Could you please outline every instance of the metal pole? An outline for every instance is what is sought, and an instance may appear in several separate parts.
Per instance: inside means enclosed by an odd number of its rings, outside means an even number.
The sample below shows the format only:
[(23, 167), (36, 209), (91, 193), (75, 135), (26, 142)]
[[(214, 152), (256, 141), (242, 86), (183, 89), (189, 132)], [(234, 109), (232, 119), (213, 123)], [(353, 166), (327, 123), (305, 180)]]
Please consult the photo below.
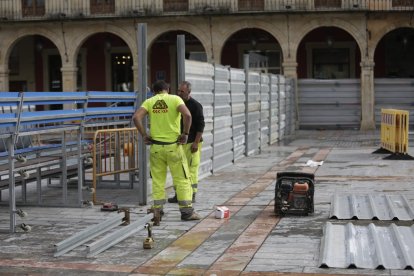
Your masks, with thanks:
[(273, 98), (272, 94), (273, 90), (272, 91), (273, 81), (273, 74), (269, 74), (269, 101), (269, 124), (268, 122), (269, 130), (269, 140), (268, 144), (271, 145), (273, 141), (272, 140), (273, 136), (272, 133), (273, 129), (272, 125), (273, 121), (272, 114), (272, 104)]
[(244, 66), (245, 74), (245, 155), (248, 156), (249, 154), (249, 137), (248, 139), (249, 133), (249, 83), (249, 54), (244, 54), (243, 57)]
[(14, 233), (16, 230), (15, 226), (16, 224), (16, 209), (15, 188), (15, 183), (14, 172), (15, 168), (14, 159), (14, 145), (15, 137), (14, 139), (15, 134), (14, 134), (8, 139), (7, 140), (7, 145), (9, 156), (8, 155), (9, 169), (9, 199), (10, 221), (10, 233)]
[(81, 231), (76, 233), (72, 236), (54, 245), (55, 249), (54, 257), (60, 256), (85, 243), (91, 240), (105, 232), (110, 230), (121, 224), (123, 219), (125, 218), (125, 212), (121, 212), (123, 213), (119, 213), (96, 225), (91, 226)]
[(77, 149), (78, 161), (77, 165), (78, 169), (78, 206), (82, 206), (83, 198), (82, 188), (83, 188), (85, 178), (84, 177), (84, 164), (83, 166), (84, 159), (82, 155), (82, 138), (81, 140), (82, 134), (82, 129), (81, 131), (82, 126), (80, 124), (77, 134)]
[(86, 249), (87, 253), (86, 257), (93, 257), (109, 248), (118, 243), (124, 240), (130, 236), (143, 229), (145, 229), (145, 225), (153, 218), (153, 214), (148, 214), (135, 222), (123, 227), (116, 231), (112, 232), (105, 236), (97, 240), (90, 244), (86, 245)]
[(258, 127), (259, 135), (259, 153), (261, 153), (262, 149), (263, 138), (262, 127), (262, 92), (263, 94), (262, 87), (262, 73), (259, 73), (259, 129)]
[[(138, 56), (138, 84), (139, 88), (138, 95), (138, 104), (137, 109), (147, 97), (147, 50), (146, 52), (147, 44), (147, 25), (144, 23), (138, 23), (137, 26), (137, 34)], [(141, 205), (147, 205), (147, 151), (146, 146), (142, 138), (138, 141), (138, 162), (139, 174), (138, 197), (138, 203)], [(144, 126), (147, 127), (147, 121), (145, 118)]]
[(282, 93), (281, 88), (281, 80), (282, 76), (280, 74), (278, 77), (278, 122), (279, 120), (278, 129), (278, 139), (279, 141), (283, 140), (282, 133), (282, 108), (283, 106), (281, 97)]
[(183, 81), (185, 80), (185, 35), (177, 35), (177, 83), (178, 85)]

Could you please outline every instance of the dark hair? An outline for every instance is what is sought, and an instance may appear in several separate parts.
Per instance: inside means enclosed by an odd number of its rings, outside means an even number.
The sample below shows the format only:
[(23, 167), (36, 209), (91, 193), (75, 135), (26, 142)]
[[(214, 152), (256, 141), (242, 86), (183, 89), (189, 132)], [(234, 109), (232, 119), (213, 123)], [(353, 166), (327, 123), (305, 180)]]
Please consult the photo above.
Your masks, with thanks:
[(192, 86), (190, 82), (188, 81), (183, 81), (182, 80), (181, 85), (185, 85), (187, 87), (189, 94), (191, 92)]
[(166, 90), (164, 91), (168, 91), (169, 87), (169, 84), (162, 80), (157, 80), (159, 81), (154, 82), (152, 88), (153, 88), (153, 92), (156, 93), (160, 92)]

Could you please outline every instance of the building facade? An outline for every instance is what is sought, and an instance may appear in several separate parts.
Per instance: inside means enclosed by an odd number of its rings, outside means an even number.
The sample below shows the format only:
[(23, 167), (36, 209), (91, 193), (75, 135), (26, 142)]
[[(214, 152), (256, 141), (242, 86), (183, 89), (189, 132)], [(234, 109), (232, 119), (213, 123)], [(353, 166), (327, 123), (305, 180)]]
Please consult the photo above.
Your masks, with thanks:
[(373, 129), (379, 124), (381, 107), (408, 109), (414, 105), (414, 92), (412, 81), (414, 74), (414, 31), (413, 26), (414, 0), (130, 0), (6, 0), (0, 2), (0, 91), (131, 91), (137, 88), (138, 53), (136, 28), (138, 23), (147, 23), (148, 83), (161, 78), (172, 84), (172, 91), (177, 86), (176, 43), (177, 35), (184, 34), (186, 43), (186, 58), (234, 67), (243, 68), (243, 56), (248, 53), (250, 70), (280, 74), (296, 79), (299, 120), (299, 128), (348, 128)]

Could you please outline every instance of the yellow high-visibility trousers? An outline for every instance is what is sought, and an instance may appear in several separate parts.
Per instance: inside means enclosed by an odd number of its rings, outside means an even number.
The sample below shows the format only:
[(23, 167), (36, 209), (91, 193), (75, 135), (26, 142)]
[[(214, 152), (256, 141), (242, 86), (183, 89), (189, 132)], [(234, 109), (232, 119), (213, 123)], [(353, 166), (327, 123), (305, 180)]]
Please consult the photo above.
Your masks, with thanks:
[(192, 191), (190, 179), (190, 175), (187, 162), (182, 145), (174, 143), (169, 145), (160, 145), (152, 144), (150, 147), (150, 168), (152, 180), (152, 194), (154, 203), (153, 208), (162, 208), (166, 201), (165, 188), (167, 173), (167, 167), (170, 171), (172, 176), (174, 186), (176, 190), (179, 208), (182, 213), (191, 213), (193, 209), (192, 206)]
[(190, 174), (190, 179), (193, 191), (193, 193), (196, 193), (198, 189), (198, 184), (199, 168), (201, 157), (201, 153), (202, 143), (201, 141), (198, 145), (198, 151), (194, 153), (191, 152), (191, 149), (192, 143), (190, 143), (183, 145), (184, 150), (188, 164), (188, 166)]

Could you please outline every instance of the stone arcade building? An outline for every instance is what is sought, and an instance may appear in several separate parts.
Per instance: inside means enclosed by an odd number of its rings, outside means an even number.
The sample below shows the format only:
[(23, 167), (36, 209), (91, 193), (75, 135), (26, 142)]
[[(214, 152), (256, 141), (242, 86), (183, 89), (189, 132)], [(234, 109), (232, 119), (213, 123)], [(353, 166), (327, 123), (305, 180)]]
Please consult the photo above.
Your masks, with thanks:
[(0, 91), (89, 91), (93, 90), (116, 91), (133, 90), (138, 87), (136, 75), (138, 67), (136, 23), (146, 23), (148, 30), (148, 82), (163, 78), (176, 88), (176, 38), (178, 34), (186, 34), (186, 58), (243, 68), (243, 54), (250, 54), (249, 66), (251, 70), (281, 74), (297, 79), (297, 96), (300, 128), (348, 128), (373, 129), (379, 124), (381, 107), (389, 107), (409, 110), (414, 102), (414, 89), (412, 85), (414, 74), (414, 36), (413, 23), (414, 1), (410, 0), (87, 0), (8, 0), (0, 2)]

